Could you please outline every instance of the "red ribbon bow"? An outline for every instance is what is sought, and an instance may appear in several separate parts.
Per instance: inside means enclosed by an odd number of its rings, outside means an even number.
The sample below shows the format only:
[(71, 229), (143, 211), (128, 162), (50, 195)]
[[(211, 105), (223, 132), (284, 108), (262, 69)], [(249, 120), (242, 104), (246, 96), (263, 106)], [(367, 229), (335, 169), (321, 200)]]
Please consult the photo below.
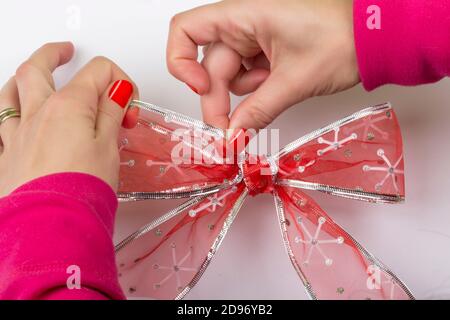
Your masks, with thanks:
[[(315, 131), (287, 145), (275, 155), (264, 157), (241, 156), (238, 164), (226, 162), (224, 154), (219, 156), (207, 148), (211, 138), (217, 143), (227, 144), (222, 131), (191, 118), (147, 103), (133, 101), (132, 105), (141, 109), (137, 128), (122, 131), (120, 143), (121, 165), (119, 199), (123, 201), (152, 199), (191, 198), (186, 202), (152, 221), (129, 236), (116, 246), (120, 282), (127, 294), (133, 297), (147, 297), (163, 299), (181, 298), (196, 284), (214, 256), (248, 194), (271, 193), (274, 198), (284, 244), (291, 261), (310, 297), (316, 299), (414, 299), (413, 295), (394, 273), (368, 252), (351, 236), (333, 221), (308, 194), (309, 190), (319, 191), (341, 197), (372, 202), (393, 203), (402, 201), (404, 197), (404, 171), (401, 132), (394, 112), (389, 103), (365, 109), (321, 129)], [(173, 156), (181, 146), (187, 145), (210, 161), (206, 163), (174, 163)], [(200, 143), (200, 148), (180, 138), (180, 131)], [(192, 160), (192, 154), (187, 157)]]

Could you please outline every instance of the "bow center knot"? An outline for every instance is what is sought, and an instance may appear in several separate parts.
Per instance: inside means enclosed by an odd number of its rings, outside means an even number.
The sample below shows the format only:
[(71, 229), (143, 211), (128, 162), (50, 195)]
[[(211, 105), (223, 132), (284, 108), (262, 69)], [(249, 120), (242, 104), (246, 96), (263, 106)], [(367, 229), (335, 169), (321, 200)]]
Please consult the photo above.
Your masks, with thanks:
[(278, 169), (276, 165), (271, 158), (264, 156), (260, 156), (246, 155), (246, 159), (242, 164), (243, 181), (248, 189), (250, 195), (254, 196), (261, 193), (272, 193), (274, 186), (275, 177), (277, 173)]

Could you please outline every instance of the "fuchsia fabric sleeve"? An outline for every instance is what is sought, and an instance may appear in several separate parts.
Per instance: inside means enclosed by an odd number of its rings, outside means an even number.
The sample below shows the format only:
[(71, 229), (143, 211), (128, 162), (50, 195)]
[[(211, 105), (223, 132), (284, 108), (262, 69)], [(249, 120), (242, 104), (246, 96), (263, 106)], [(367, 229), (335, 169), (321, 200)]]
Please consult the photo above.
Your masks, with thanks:
[[(117, 202), (116, 195), (107, 184), (94, 176), (78, 173), (61, 173), (38, 178), (23, 185), (6, 197), (0, 199), (0, 299), (123, 299), (124, 295), (119, 287), (112, 238)], [(73, 273), (66, 273), (69, 266), (79, 267), (81, 289), (69, 289), (66, 284), (68, 279)]]
[[(450, 75), (450, 0), (354, 0), (354, 28), (356, 48), (361, 80), (366, 90), (371, 90), (385, 84), (414, 85), (435, 82), (442, 78)], [(368, 19), (374, 12), (367, 9), (374, 4), (379, 7), (380, 29), (370, 29), (367, 24)]]

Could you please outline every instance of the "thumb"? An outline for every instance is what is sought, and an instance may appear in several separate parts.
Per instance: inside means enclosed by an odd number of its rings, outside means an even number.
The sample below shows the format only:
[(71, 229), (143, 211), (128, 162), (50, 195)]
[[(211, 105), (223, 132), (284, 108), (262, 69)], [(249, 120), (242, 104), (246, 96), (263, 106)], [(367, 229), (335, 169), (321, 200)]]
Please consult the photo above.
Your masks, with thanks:
[(279, 115), (285, 110), (291, 106), (301, 101), (301, 92), (298, 91), (299, 86), (286, 76), (286, 73), (274, 70), (255, 92), (250, 95), (237, 106), (232, 115), (230, 121), (230, 129), (254, 129), (258, 130), (267, 126)]
[[(131, 99), (137, 94), (137, 90), (131, 82), (127, 80), (117, 80), (111, 84), (101, 97), (99, 102), (99, 106), (96, 124), (98, 136), (117, 137), (127, 109), (127, 107)], [(131, 109), (128, 113), (134, 113)]]

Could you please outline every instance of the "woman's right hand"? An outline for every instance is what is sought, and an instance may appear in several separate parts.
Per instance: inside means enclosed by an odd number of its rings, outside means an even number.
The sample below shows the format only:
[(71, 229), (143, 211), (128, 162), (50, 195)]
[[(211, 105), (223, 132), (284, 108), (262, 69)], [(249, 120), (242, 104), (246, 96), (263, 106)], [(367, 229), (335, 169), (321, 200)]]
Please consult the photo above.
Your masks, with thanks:
[[(202, 106), (205, 121), (220, 128), (245, 129), (261, 129), (287, 108), (310, 97), (331, 94), (350, 88), (359, 82), (359, 76), (354, 45), (353, 33), (352, 0), (227, 0), (204, 6), (176, 15), (172, 21), (168, 43), (167, 60), (169, 70), (177, 78), (186, 83), (202, 96)], [(250, 94), (236, 109), (229, 118), (230, 107), (229, 92), (239, 95)], [(197, 63), (197, 46), (206, 46), (204, 64)]]

